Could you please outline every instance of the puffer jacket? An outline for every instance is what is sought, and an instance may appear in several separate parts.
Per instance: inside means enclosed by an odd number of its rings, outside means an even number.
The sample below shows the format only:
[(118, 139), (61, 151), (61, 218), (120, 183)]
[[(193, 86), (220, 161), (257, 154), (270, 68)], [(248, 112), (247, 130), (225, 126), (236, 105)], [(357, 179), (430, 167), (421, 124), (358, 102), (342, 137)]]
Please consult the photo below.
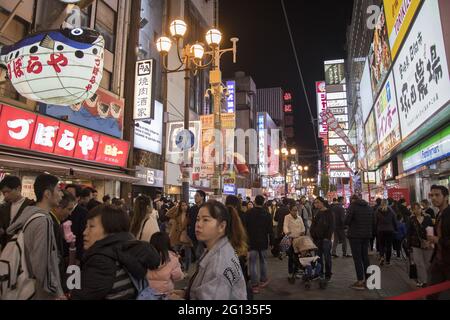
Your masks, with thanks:
[(147, 279), (150, 287), (159, 293), (168, 295), (172, 293), (174, 289), (174, 282), (182, 280), (184, 276), (179, 260), (179, 257), (173, 252), (169, 252), (169, 261), (162, 265), (156, 270), (149, 270), (147, 273)]
[(347, 237), (350, 239), (371, 239), (375, 235), (376, 225), (376, 216), (373, 210), (365, 200), (359, 200), (352, 203), (348, 209), (348, 213), (345, 221), (345, 225), (349, 227)]
[(376, 213), (377, 219), (377, 233), (380, 232), (396, 232), (398, 228), (396, 219), (395, 214), (391, 208), (389, 208), (385, 211), (384, 211), (380, 208), (379, 208)]
[(108, 236), (104, 239), (96, 242), (90, 249), (86, 251), (81, 264), (81, 290), (72, 290), (72, 299), (77, 300), (132, 300), (136, 298), (137, 292), (131, 280), (130, 275), (139, 280), (145, 280), (148, 269), (155, 269), (159, 266), (160, 260), (159, 254), (149, 243), (141, 241), (136, 241), (130, 233), (119, 233)]

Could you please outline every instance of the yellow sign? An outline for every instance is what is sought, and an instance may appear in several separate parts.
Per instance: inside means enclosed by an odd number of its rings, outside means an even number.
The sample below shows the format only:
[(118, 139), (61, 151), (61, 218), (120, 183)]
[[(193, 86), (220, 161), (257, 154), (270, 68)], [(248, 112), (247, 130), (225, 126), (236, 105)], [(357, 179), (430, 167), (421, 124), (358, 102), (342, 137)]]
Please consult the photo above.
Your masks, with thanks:
[(214, 116), (213, 114), (211, 115), (205, 115), (200, 117), (202, 125), (202, 130), (207, 130), (214, 129)]
[(236, 114), (234, 113), (223, 113), (221, 116), (221, 122), (222, 128), (223, 130), (230, 129), (235, 129), (236, 127)]
[(400, 49), (400, 45), (401, 45), (411, 25), (411, 23), (422, 1), (423, 0), (384, 0), (384, 7), (389, 37), (389, 41), (393, 60), (397, 55)]

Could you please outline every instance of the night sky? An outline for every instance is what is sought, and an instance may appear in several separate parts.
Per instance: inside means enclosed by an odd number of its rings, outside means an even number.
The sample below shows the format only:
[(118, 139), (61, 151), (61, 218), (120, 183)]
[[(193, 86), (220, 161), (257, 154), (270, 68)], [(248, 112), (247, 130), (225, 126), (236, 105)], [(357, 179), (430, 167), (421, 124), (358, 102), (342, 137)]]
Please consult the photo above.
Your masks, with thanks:
[[(280, 87), (293, 92), (294, 100), (297, 148), (304, 157), (301, 161), (311, 166), (316, 166), (317, 158), (310, 157), (315, 154), (316, 145), (314, 139), (318, 133), (314, 133), (305, 99), (281, 5), (281, 0), (220, 0), (219, 26), (224, 35), (223, 46), (230, 46), (229, 38), (236, 36), (240, 39), (238, 43), (238, 59), (237, 64), (233, 65), (231, 55), (222, 57), (222, 69), (225, 78), (233, 76), (235, 71), (243, 71), (248, 75), (252, 76), (258, 88)], [(326, 1), (322, 0), (285, 0), (286, 7), (308, 95), (314, 118), (317, 118), (315, 82), (324, 79), (323, 61), (345, 58), (346, 31), (351, 19), (353, 0)]]

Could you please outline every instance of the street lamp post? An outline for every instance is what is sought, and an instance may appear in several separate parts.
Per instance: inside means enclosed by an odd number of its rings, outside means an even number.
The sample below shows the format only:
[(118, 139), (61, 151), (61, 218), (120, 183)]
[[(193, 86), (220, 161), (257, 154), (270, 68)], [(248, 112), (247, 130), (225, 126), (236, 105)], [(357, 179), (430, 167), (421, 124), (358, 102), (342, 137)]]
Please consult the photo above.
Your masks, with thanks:
[[(226, 52), (232, 51), (234, 55), (234, 62), (236, 62), (237, 42), (238, 38), (232, 38), (233, 45), (233, 49), (220, 50), (220, 45), (222, 38), (220, 31), (216, 29), (212, 29), (207, 32), (205, 38), (207, 43), (212, 50), (206, 53), (203, 43), (187, 44), (181, 49), (180, 44), (187, 31), (187, 25), (183, 20), (177, 19), (170, 24), (170, 31), (172, 38), (164, 36), (160, 37), (156, 42), (156, 46), (159, 53), (163, 56), (162, 63), (165, 73), (185, 72), (185, 87), (183, 153), (183, 182), (182, 186), (183, 192), (183, 200), (189, 202), (190, 175), (191, 159), (189, 151), (194, 141), (191, 141), (191, 136), (189, 130), (190, 114), (190, 91), (191, 71), (196, 75), (198, 71), (206, 69), (212, 65), (212, 69), (210, 76), (211, 91), (214, 97), (214, 107), (215, 129), (220, 129), (221, 125), (220, 112), (221, 114), (221, 98), (225, 90), (222, 84), (222, 79), (220, 71), (220, 57)], [(174, 69), (170, 69), (165, 61), (171, 49), (173, 42), (176, 44), (177, 56), (181, 65)], [(207, 63), (203, 65), (203, 57), (206, 55), (211, 56), (211, 60)], [(219, 169), (215, 166), (215, 172)]]

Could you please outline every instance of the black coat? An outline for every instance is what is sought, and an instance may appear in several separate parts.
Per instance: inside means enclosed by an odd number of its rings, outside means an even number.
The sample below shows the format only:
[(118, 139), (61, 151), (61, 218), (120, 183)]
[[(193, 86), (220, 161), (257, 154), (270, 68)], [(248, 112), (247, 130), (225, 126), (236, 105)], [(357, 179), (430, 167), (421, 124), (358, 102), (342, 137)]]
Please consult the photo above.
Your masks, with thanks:
[[(88, 212), (84, 205), (77, 205), (73, 212), (71, 214), (68, 219), (72, 222), (71, 228), (73, 233), (76, 237), (76, 260), (81, 261), (84, 253), (83, 234), (85, 230), (87, 223), (87, 218)], [(64, 242), (64, 256), (69, 256), (69, 244), (66, 242)]]
[(319, 211), (313, 219), (312, 224), (310, 230), (310, 234), (314, 241), (318, 241), (326, 239), (330, 240), (332, 239), (332, 235), (334, 231), (334, 219), (331, 210), (328, 209), (324, 211)]
[(335, 226), (335, 230), (343, 230), (345, 227), (345, 210), (342, 205), (338, 204), (333, 204), (330, 209), (332, 211), (334, 219)]
[(111, 300), (128, 300), (136, 298), (137, 292), (129, 276), (132, 275), (136, 280), (144, 280), (148, 269), (158, 269), (160, 262), (160, 258), (158, 253), (149, 243), (140, 241), (135, 241), (133, 236), (128, 233), (117, 233), (109, 236), (102, 240), (98, 241), (86, 252), (81, 264), (81, 289), (72, 291), (72, 299), (77, 300), (102, 300), (106, 299)]
[(249, 239), (249, 250), (255, 250), (259, 251), (268, 249), (269, 245), (273, 245), (273, 228), (272, 219), (269, 213), (261, 207), (256, 207), (249, 210), (246, 214), (246, 226)]
[[(6, 232), (10, 225), (12, 224), (11, 219), (11, 203), (5, 203), (0, 206), (0, 247), (3, 248), (5, 247), (9, 239), (9, 237)], [(15, 216), (14, 220), (17, 220), (22, 213), (26, 207), (34, 205), (35, 203), (34, 201), (27, 198), (26, 197), (22, 205), (19, 209), (16, 216)]]
[(345, 225), (349, 227), (348, 234), (348, 239), (371, 239), (374, 237), (376, 228), (376, 216), (373, 210), (368, 203), (363, 200), (358, 200), (350, 205), (345, 221)]
[(396, 232), (398, 228), (397, 224), (397, 220), (395, 214), (392, 209), (388, 207), (387, 211), (383, 211), (380, 206), (378, 209), (376, 213), (377, 221), (376, 231), (377, 233), (382, 232)]
[(277, 237), (280, 238), (283, 233), (283, 229), (285, 217), (289, 214), (289, 210), (287, 206), (281, 206), (276, 212), (275, 214), (274, 221), (278, 223), (277, 228)]
[(187, 232), (190, 239), (195, 243), (199, 242), (198, 241), (196, 237), (195, 231), (195, 227), (197, 219), (198, 214), (200, 209), (200, 207), (196, 205), (195, 205), (188, 209), (189, 224), (188, 222)]
[(433, 222), (431, 216), (425, 216), (423, 222), (419, 223), (418, 218), (414, 216), (410, 218), (410, 222), (407, 227), (407, 234), (408, 244), (410, 247), (421, 248), (421, 240), (427, 240), (427, 234), (426, 229), (429, 227), (433, 227)]
[(437, 228), (441, 223), (441, 237), (438, 246), (435, 247), (435, 251), (433, 257), (433, 263), (436, 259), (438, 247), (442, 248), (442, 261), (440, 261), (440, 265), (446, 270), (450, 270), (450, 207), (447, 207), (442, 213), (438, 214), (435, 231), (435, 235), (437, 236)]

